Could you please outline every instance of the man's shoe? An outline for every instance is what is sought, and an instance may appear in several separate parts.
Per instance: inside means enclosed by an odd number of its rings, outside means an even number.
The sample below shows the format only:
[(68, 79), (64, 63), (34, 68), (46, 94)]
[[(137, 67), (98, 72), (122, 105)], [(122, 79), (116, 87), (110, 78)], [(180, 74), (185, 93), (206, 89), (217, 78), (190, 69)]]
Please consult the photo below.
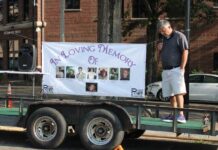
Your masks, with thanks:
[(177, 122), (182, 123), (186, 123), (186, 119), (185, 119), (184, 115), (179, 115), (177, 118)]
[(173, 118), (175, 117), (171, 114), (169, 114), (169, 115), (162, 118), (160, 119), (164, 122), (173, 122)]

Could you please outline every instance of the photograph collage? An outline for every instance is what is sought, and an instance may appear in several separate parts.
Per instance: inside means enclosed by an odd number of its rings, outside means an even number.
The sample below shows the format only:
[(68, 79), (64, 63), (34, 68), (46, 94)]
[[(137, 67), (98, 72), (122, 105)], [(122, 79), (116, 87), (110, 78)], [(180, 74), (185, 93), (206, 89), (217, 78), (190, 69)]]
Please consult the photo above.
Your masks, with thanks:
[[(64, 78), (80, 80), (80, 81), (87, 80), (126, 80), (126, 81), (130, 80), (130, 68), (112, 68), (102, 67), (98, 68), (96, 67), (92, 67), (84, 68), (80, 66), (79, 67), (71, 66), (57, 66), (56, 69), (56, 78)], [(91, 92), (97, 92), (98, 88), (98, 87), (97, 83), (93, 82), (87, 82), (86, 85), (86, 91)]]

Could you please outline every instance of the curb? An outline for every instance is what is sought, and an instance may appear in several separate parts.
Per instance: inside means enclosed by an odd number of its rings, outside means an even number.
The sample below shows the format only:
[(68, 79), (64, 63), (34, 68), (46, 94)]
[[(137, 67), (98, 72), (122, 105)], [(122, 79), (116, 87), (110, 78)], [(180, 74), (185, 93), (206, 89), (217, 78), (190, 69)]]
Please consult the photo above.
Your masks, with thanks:
[(178, 136), (176, 136), (176, 133), (167, 132), (157, 131), (145, 131), (145, 133), (139, 138), (146, 139), (166, 141), (171, 141), (184, 142), (191, 143), (195, 142), (200, 143), (206, 143), (218, 145), (218, 136), (203, 135), (193, 134), (184, 133)]
[(0, 131), (7, 131), (20, 132), (24, 132), (27, 130), (24, 128), (19, 127), (5, 126), (0, 126)]

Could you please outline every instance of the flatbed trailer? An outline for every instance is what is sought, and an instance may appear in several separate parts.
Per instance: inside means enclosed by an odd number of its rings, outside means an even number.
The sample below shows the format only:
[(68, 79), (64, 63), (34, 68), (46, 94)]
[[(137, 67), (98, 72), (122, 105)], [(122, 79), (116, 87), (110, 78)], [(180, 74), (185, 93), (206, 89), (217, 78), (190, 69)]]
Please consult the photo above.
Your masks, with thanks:
[[(216, 126), (218, 112), (217, 107), (209, 108), (211, 109), (199, 108), (186, 108), (182, 109), (184, 112), (193, 113), (198, 113), (200, 117), (188, 119), (186, 124), (177, 123), (176, 118), (170, 123), (162, 122), (160, 118), (162, 114), (173, 111), (174, 117), (181, 109), (177, 109), (155, 103), (144, 101), (124, 99), (122, 100), (103, 100), (87, 98), (75, 99), (47, 99), (31, 97), (18, 97), (10, 95), (10, 100), (17, 104), (13, 108), (1, 107), (0, 110), (0, 126), (10, 126), (21, 127), (25, 129), (30, 140), (35, 146), (42, 148), (56, 148), (63, 142), (67, 134), (78, 134), (84, 146), (88, 149), (98, 150), (113, 149), (123, 141), (124, 136), (131, 138), (136, 138), (142, 135), (145, 130), (160, 131), (166, 131), (175, 133), (178, 135), (184, 133), (216, 136), (218, 133)], [(0, 99), (2, 101), (8, 100), (9, 96), (2, 96)]]

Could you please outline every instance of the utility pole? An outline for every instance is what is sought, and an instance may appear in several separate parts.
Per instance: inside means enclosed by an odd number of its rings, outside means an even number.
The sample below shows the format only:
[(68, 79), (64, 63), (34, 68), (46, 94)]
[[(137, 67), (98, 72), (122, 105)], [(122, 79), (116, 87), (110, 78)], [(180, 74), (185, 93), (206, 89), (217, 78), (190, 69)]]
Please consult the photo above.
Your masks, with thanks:
[(32, 40), (33, 38), (32, 42), (33, 40), (33, 45), (35, 45), (36, 44), (35, 39), (35, 12), (36, 2), (37, 1), (33, 0), (33, 4), (32, 7), (33, 5), (32, 14)]
[(186, 9), (185, 13), (186, 11), (185, 18), (185, 34), (188, 41), (188, 45), (190, 42), (190, 16), (191, 2), (190, 4), (191, 1), (190, 0), (186, 0)]
[(60, 0), (60, 41), (63, 42), (65, 41), (65, 16), (64, 12), (65, 8), (65, 0)]
[[(190, 16), (191, 2), (190, 4), (191, 0), (186, 0), (185, 11), (186, 12), (185, 17), (185, 34), (188, 42), (189, 48), (190, 49)], [(189, 71), (190, 73), (189, 64), (189, 58), (186, 66), (186, 67), (185, 78), (187, 93), (185, 96), (185, 105), (187, 105), (188, 107), (189, 103)], [(189, 115), (189, 114), (187, 111), (186, 116), (187, 120)], [(190, 55), (190, 50), (189, 52)]]

